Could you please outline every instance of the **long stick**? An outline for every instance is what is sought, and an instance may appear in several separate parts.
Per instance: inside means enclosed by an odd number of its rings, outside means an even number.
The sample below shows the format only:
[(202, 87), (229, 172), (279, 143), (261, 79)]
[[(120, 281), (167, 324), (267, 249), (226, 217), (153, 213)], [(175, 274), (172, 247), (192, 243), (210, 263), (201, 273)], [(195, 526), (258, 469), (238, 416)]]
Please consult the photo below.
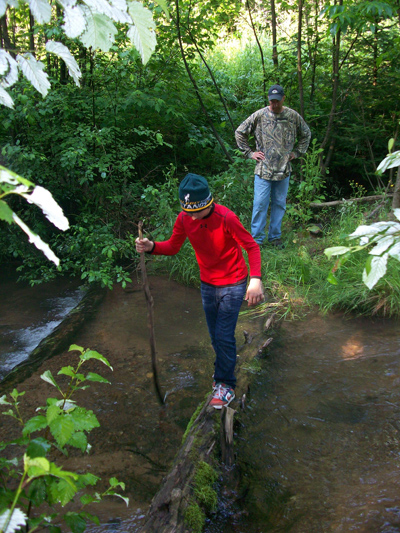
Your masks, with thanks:
[[(155, 339), (154, 328), (154, 315), (153, 311), (154, 303), (148, 283), (144, 252), (140, 253), (140, 262), (142, 277), (143, 288), (146, 298), (148, 313), (148, 323), (150, 338), (151, 358), (152, 364), (153, 378), (157, 396), (161, 404), (164, 405), (164, 398), (162, 394), (158, 380)], [(138, 225), (139, 239), (143, 238), (142, 228), (143, 224), (140, 220)]]

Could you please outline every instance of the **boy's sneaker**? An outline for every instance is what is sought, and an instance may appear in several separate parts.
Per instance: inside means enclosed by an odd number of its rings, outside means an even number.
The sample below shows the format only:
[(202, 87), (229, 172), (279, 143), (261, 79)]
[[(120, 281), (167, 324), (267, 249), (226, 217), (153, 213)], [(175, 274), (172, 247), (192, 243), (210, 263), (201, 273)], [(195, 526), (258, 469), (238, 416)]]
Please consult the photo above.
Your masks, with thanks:
[(234, 390), (230, 387), (222, 383), (218, 383), (215, 388), (214, 393), (209, 405), (217, 409), (222, 409), (223, 406), (228, 406), (235, 397)]

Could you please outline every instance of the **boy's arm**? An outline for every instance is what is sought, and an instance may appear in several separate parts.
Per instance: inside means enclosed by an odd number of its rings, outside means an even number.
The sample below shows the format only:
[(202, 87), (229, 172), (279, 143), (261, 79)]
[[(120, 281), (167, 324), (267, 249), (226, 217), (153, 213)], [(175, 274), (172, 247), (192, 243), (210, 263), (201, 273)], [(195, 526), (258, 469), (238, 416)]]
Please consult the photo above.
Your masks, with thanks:
[(176, 219), (171, 237), (167, 241), (153, 242), (146, 238), (142, 239), (137, 238), (135, 242), (136, 244), (136, 249), (139, 253), (144, 252), (151, 253), (155, 255), (167, 255), (169, 256), (177, 254), (186, 238), (186, 233), (183, 226), (182, 217), (182, 213), (180, 213)]

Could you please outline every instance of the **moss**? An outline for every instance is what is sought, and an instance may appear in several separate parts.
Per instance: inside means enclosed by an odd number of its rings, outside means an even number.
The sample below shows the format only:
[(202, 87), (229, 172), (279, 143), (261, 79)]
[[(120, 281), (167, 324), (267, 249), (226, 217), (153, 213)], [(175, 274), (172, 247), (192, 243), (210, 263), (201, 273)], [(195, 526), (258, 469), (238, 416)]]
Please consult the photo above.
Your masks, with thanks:
[(215, 512), (217, 508), (218, 499), (216, 491), (210, 486), (204, 486), (206, 487), (196, 488), (194, 494), (196, 499), (204, 508), (206, 512)]
[(208, 398), (209, 394), (207, 394), (205, 400), (199, 404), (192, 416), (189, 422), (182, 438), (182, 444), (184, 443), (186, 439), (188, 434), (194, 423), (205, 403)]
[(194, 478), (194, 494), (196, 499), (204, 508), (206, 512), (212, 512), (216, 510), (218, 501), (216, 492), (212, 486), (216, 481), (218, 477), (218, 473), (207, 463), (203, 461), (200, 461), (197, 466)]
[(197, 503), (193, 502), (187, 508), (185, 514), (185, 524), (195, 533), (202, 533), (205, 523), (205, 514)]

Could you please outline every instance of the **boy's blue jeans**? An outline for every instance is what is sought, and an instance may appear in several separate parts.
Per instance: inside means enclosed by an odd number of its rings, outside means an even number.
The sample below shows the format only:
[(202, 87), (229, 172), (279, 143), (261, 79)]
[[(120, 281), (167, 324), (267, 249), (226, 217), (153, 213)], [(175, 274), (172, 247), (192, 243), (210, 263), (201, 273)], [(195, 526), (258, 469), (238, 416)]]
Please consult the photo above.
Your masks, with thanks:
[(254, 197), (252, 218), (251, 227), (251, 233), (254, 239), (258, 244), (262, 244), (265, 238), (265, 229), (269, 204), (271, 200), (270, 221), (268, 235), (268, 241), (270, 242), (281, 237), (281, 224), (286, 208), (286, 199), (289, 186), (290, 175), (282, 181), (273, 181), (261, 179), (258, 175), (255, 175), (254, 186)]
[(234, 373), (237, 355), (236, 351), (235, 330), (239, 313), (246, 291), (247, 281), (237, 285), (233, 285), (225, 287), (215, 287), (201, 282), (201, 291), (202, 301), (212, 345), (216, 355), (214, 376), (214, 380), (218, 383), (223, 383), (235, 389), (236, 381)]

